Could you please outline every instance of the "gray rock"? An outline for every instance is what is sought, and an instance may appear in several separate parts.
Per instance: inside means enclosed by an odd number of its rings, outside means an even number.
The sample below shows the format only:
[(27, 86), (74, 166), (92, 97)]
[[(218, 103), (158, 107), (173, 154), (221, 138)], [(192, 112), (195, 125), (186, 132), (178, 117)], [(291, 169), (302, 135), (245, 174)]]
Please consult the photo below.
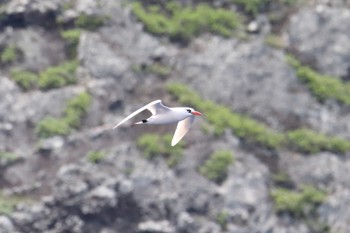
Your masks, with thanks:
[(318, 212), (320, 220), (319, 221), (324, 222), (330, 227), (332, 231), (348, 232), (350, 230), (349, 225), (349, 211), (346, 207), (350, 200), (349, 197), (349, 180), (347, 179), (347, 175), (350, 171), (350, 164), (348, 159), (329, 153), (321, 153), (307, 157), (297, 154), (287, 153), (283, 155), (282, 154), (280, 162), (281, 169), (287, 171), (291, 179), (297, 184), (309, 184), (321, 188), (327, 192), (327, 197), (325, 202), (318, 208)]
[[(202, 38), (194, 41), (190, 50), (177, 60), (176, 66), (181, 73), (180, 78), (191, 86), (205, 98), (229, 106), (237, 112), (247, 113), (263, 120), (273, 127), (279, 129), (298, 126), (306, 119), (313, 117), (311, 111), (320, 111), (312, 108), (318, 104), (306, 93), (306, 89), (298, 83), (293, 71), (284, 61), (283, 53), (265, 46), (261, 41), (256, 41), (249, 43), (243, 43), (233, 40), (226, 40), (216, 37)], [(277, 113), (272, 117), (271, 112)], [(295, 107), (290, 108), (291, 104)], [(309, 108), (309, 112), (305, 111)]]
[(326, 222), (330, 227), (331, 231), (340, 232), (350, 232), (350, 224), (349, 226), (350, 217), (349, 208), (347, 208), (350, 203), (350, 197), (349, 199), (350, 192), (348, 188), (344, 189), (339, 189), (334, 193), (329, 196), (324, 204), (319, 208), (318, 213), (322, 222)]
[(46, 139), (44, 139), (40, 141), (38, 149), (41, 151), (43, 151), (49, 153), (55, 150), (58, 150), (62, 148), (64, 144), (64, 140), (62, 137), (58, 136), (56, 136)]
[(315, 8), (303, 9), (291, 17), (287, 32), (289, 44), (289, 47), (297, 52), (298, 56), (305, 62), (311, 63), (318, 70), (322, 73), (350, 79), (350, 45), (348, 42), (350, 38), (349, 32), (350, 28), (350, 10), (346, 8), (332, 8), (325, 5), (319, 5)]
[(99, 186), (94, 189), (86, 196), (86, 200), (81, 207), (82, 213), (85, 214), (94, 214), (102, 212), (103, 208), (114, 208), (117, 203), (117, 196), (114, 190), (110, 188), (103, 186)]
[(5, 11), (8, 14), (16, 14), (34, 12), (45, 13), (49, 11), (54, 11), (58, 10), (58, 8), (60, 1), (58, 0), (12, 0), (14, 1), (10, 1), (6, 4)]
[(0, 36), (0, 44), (5, 47), (5, 46), (14, 45), (19, 49), (21, 56), (20, 62), (15, 63), (17, 65), (16, 69), (29, 70), (38, 72), (50, 66), (57, 65), (62, 62), (65, 58), (65, 53), (64, 44), (63, 40), (58, 37), (50, 32), (39, 27), (30, 27), (22, 29), (15, 29), (11, 27), (7, 27), (5, 31)]
[(307, 157), (298, 154), (288, 153), (282, 154), (280, 161), (280, 165), (283, 170), (287, 171), (293, 181), (299, 184), (312, 184), (329, 191), (333, 192), (338, 189), (346, 189), (350, 185), (349, 181), (346, 176), (350, 170), (350, 163), (348, 159), (342, 158), (334, 154), (325, 152)]
[(176, 231), (174, 229), (168, 221), (145, 221), (147, 222), (143, 222), (139, 223), (138, 228), (138, 233), (150, 233), (148, 232), (157, 233), (172, 233)]
[(0, 216), (0, 232), (3, 233), (11, 232), (15, 232), (15, 228), (11, 220), (11, 219), (6, 216), (2, 216), (4, 215)]

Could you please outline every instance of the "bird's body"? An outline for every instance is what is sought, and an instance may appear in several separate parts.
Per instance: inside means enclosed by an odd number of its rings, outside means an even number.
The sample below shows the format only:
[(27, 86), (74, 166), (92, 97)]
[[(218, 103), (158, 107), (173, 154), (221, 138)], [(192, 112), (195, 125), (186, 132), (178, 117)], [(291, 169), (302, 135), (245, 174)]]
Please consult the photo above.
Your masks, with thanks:
[(186, 134), (188, 130), (195, 120), (195, 116), (199, 116), (203, 114), (191, 108), (183, 107), (176, 107), (170, 108), (163, 105), (160, 100), (156, 100), (135, 111), (128, 116), (115, 126), (112, 128), (114, 129), (135, 116), (145, 110), (149, 110), (152, 114), (152, 116), (139, 122), (134, 123), (137, 124), (149, 124), (156, 125), (178, 123), (177, 127), (172, 140), (172, 146), (178, 143), (179, 140)]
[(188, 117), (189, 117), (188, 113), (183, 111), (184, 109), (180, 107), (176, 107), (174, 108), (169, 108), (168, 107), (169, 111), (165, 111), (160, 113), (158, 113), (155, 115), (153, 115), (149, 118), (146, 120), (148, 121), (143, 124), (161, 125), (162, 124), (170, 124), (178, 122), (183, 120)]

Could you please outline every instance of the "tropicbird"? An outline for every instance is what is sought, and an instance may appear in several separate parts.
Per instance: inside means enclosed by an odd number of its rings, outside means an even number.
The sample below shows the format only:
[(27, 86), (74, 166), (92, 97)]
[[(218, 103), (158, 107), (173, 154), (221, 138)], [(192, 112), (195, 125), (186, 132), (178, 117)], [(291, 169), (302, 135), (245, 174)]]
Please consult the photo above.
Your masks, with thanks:
[(134, 123), (137, 124), (148, 124), (155, 125), (166, 124), (170, 124), (178, 122), (174, 135), (172, 139), (171, 145), (174, 146), (181, 140), (188, 131), (191, 126), (194, 122), (196, 116), (200, 116), (203, 114), (197, 111), (192, 108), (186, 107), (173, 107), (171, 108), (163, 105), (161, 100), (156, 100), (148, 104), (135, 111), (128, 116), (119, 123), (112, 128), (115, 129), (119, 126), (132, 118), (138, 114), (145, 110), (149, 110), (152, 114), (152, 116), (139, 122)]

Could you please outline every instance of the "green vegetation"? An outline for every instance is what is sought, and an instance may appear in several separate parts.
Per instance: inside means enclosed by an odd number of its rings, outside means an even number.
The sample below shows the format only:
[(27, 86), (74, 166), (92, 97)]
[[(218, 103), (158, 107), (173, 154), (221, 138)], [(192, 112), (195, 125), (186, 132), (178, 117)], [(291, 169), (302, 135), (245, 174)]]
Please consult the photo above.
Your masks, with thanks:
[(61, 37), (66, 41), (67, 45), (67, 50), (69, 57), (73, 59), (76, 58), (77, 52), (77, 45), (78, 47), (81, 31), (81, 29), (71, 29), (69, 30), (61, 31)]
[(266, 126), (257, 122), (250, 118), (233, 112), (227, 107), (218, 105), (211, 101), (202, 100), (193, 90), (188, 89), (185, 85), (177, 83), (168, 84), (168, 90), (179, 99), (180, 103), (191, 105), (205, 113), (205, 118), (215, 126), (215, 134), (219, 135), (223, 132), (225, 128), (232, 129), (235, 134), (240, 138), (245, 140), (246, 142), (259, 144), (268, 148), (277, 149), (285, 143), (285, 139), (284, 135), (266, 127)]
[(0, 160), (12, 161), (17, 160), (18, 156), (15, 154), (10, 152), (0, 151)]
[(338, 101), (343, 104), (350, 105), (350, 82), (345, 82), (335, 77), (320, 74), (315, 71), (309, 67), (303, 65), (296, 59), (292, 55), (288, 55), (286, 58), (289, 64), (295, 68), (297, 76), (300, 80), (306, 84), (314, 96), (321, 102), (322, 102), (328, 99), (334, 99)]
[(15, 82), (25, 91), (27, 91), (31, 89), (34, 89), (37, 85), (39, 78), (37, 74), (27, 71), (22, 71), (14, 69), (10, 71), (10, 75)]
[(88, 151), (87, 157), (88, 161), (92, 163), (96, 163), (95, 164), (100, 162), (101, 161), (106, 157), (106, 153), (103, 151), (90, 151), (89, 153)]
[(154, 134), (144, 134), (137, 139), (137, 146), (143, 150), (146, 158), (151, 159), (157, 156), (161, 155), (165, 157), (169, 166), (172, 167), (176, 165), (182, 157), (184, 144), (180, 141), (176, 146), (172, 147), (171, 145), (172, 135), (169, 134), (161, 136)]
[(234, 158), (232, 152), (230, 151), (223, 150), (219, 150), (212, 154), (211, 156), (199, 170), (202, 175), (215, 182), (220, 183), (225, 179), (227, 175), (227, 171), (230, 165), (234, 162)]
[(156, 75), (162, 78), (164, 78), (170, 74), (171, 70), (169, 67), (159, 62), (155, 62), (149, 65), (134, 65), (132, 66), (132, 70), (136, 73), (140, 73), (144, 74), (147, 73), (151, 73)]
[(160, 63), (154, 63), (149, 66), (148, 65), (148, 69), (147, 71), (154, 74), (158, 75), (158, 76), (163, 78), (169, 75), (171, 71), (170, 68)]
[(289, 141), (293, 148), (298, 150), (302, 152), (311, 153), (316, 153), (322, 151), (332, 151), (338, 153), (344, 153), (350, 150), (350, 141), (341, 138), (335, 137), (329, 137), (323, 134), (317, 133), (308, 129), (299, 129), (292, 131), (288, 132), (287, 135)]
[(97, 28), (102, 26), (108, 18), (109, 17), (96, 15), (81, 14), (80, 16), (75, 19), (74, 23), (75, 27), (84, 29), (89, 30), (96, 30)]
[(89, 107), (91, 103), (91, 97), (88, 93), (84, 92), (69, 101), (65, 110), (65, 114), (63, 118), (46, 117), (39, 122), (36, 128), (36, 132), (39, 138), (45, 138), (50, 137), (56, 135), (68, 135), (71, 131), (72, 128), (77, 128), (81, 125), (81, 120), (87, 112)]
[(16, 205), (20, 203), (26, 202), (30, 201), (29, 200), (23, 197), (10, 195), (12, 196), (2, 194), (4, 193), (0, 192), (0, 215), (9, 215), (13, 212)]
[(281, 36), (272, 34), (271, 34), (265, 37), (265, 44), (266, 44), (274, 48), (279, 49), (283, 49), (285, 46), (284, 42)]
[(67, 85), (74, 84), (77, 82), (75, 75), (75, 73), (78, 63), (75, 59), (71, 61), (65, 62), (57, 66), (50, 67), (43, 71), (38, 74), (28, 71), (24, 71), (13, 69), (10, 73), (11, 78), (16, 81), (16, 82), (23, 90), (27, 91), (32, 89), (39, 88), (45, 90), (62, 87)]
[(87, 92), (84, 92), (69, 101), (67, 106), (65, 110), (65, 116), (64, 118), (67, 123), (70, 127), (77, 128), (81, 125), (81, 120), (83, 117), (87, 112), (91, 104), (92, 98)]
[(71, 130), (69, 126), (65, 120), (61, 118), (47, 117), (43, 118), (38, 124), (36, 128), (36, 132), (39, 138), (46, 138), (51, 137), (57, 135), (67, 135), (69, 134)]
[(243, 7), (244, 11), (251, 14), (256, 15), (259, 11), (262, 6), (268, 2), (268, 0), (231, 0), (235, 3)]
[(292, 181), (288, 174), (286, 172), (282, 171), (279, 172), (274, 174), (273, 174), (271, 178), (275, 186), (284, 187), (292, 187), (294, 186)]
[(0, 56), (1, 63), (9, 63), (13, 62), (18, 59), (19, 53), (18, 48), (14, 45), (10, 45), (6, 47), (5, 48), (2, 52)]
[(336, 137), (332, 137), (320, 134), (310, 130), (303, 129), (299, 129), (287, 132), (286, 134), (277, 132), (258, 122), (246, 116), (235, 113), (228, 108), (200, 98), (195, 92), (184, 85), (179, 83), (172, 83), (167, 86), (169, 92), (178, 98), (179, 102), (192, 106), (193, 106), (203, 112), (205, 117), (214, 127), (214, 133), (219, 135), (223, 132), (225, 128), (232, 130), (235, 135), (244, 140), (244, 142), (261, 146), (271, 149), (277, 149), (283, 147), (288, 147), (308, 153), (313, 153), (326, 150), (338, 153), (344, 153), (350, 150), (350, 141)]
[(170, 1), (164, 4), (163, 8), (159, 5), (153, 5), (145, 7), (139, 2), (133, 2), (133, 12), (144, 25), (147, 31), (156, 35), (164, 35), (176, 40), (187, 41), (200, 34), (205, 32), (209, 32), (221, 35), (225, 37), (230, 37), (239, 24), (238, 15), (230, 10), (219, 8), (214, 8), (206, 4), (200, 4), (194, 7), (184, 7), (174, 1)]
[(324, 201), (326, 197), (326, 193), (311, 186), (303, 186), (300, 191), (294, 191), (282, 188), (277, 188), (272, 191), (271, 195), (275, 204), (276, 211), (279, 213), (284, 213), (286, 212), (292, 214), (293, 216), (301, 218), (314, 213), (316, 208)]
[(223, 211), (221, 212), (217, 215), (217, 216), (216, 220), (218, 224), (221, 228), (222, 231), (226, 231), (227, 229), (228, 220), (229, 216), (228, 212), (224, 211)]
[(230, 0), (234, 3), (237, 4), (242, 7), (245, 12), (249, 14), (255, 15), (260, 12), (261, 12), (261, 9), (266, 8), (269, 4), (273, 3), (284, 4), (292, 4), (298, 1), (299, 0)]
[(46, 90), (55, 88), (59, 88), (68, 85), (77, 83), (76, 82), (75, 72), (78, 65), (78, 61), (74, 60), (72, 61), (65, 62), (57, 66), (47, 68), (47, 69), (43, 71), (39, 74), (39, 78), (38, 85), (40, 89)]

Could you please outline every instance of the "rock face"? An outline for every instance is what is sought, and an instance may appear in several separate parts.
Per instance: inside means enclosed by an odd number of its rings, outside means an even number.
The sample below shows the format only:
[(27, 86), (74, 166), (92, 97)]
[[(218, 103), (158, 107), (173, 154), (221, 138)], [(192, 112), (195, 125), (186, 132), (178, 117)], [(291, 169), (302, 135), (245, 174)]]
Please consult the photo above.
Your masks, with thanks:
[(288, 36), (289, 46), (298, 53), (299, 56), (306, 62), (310, 63), (323, 73), (343, 78), (349, 81), (350, 77), (350, 68), (349, 64), (350, 56), (350, 45), (346, 42), (349, 41), (349, 36), (346, 32), (350, 30), (349, 19), (350, 21), (350, 12), (348, 9), (330, 8), (323, 5), (320, 5), (314, 9), (303, 9), (298, 13), (291, 17), (288, 29)]
[[(124, 116), (146, 103), (161, 98), (167, 106), (180, 105), (166, 90), (165, 85), (172, 82), (186, 83), (203, 98), (225, 106), (235, 112), (250, 117), (281, 133), (304, 127), (318, 132), (350, 139), (350, 107), (332, 100), (320, 103), (297, 77), (294, 69), (286, 61), (286, 51), (291, 52), (305, 64), (309, 65), (321, 73), (333, 75), (348, 81), (350, 63), (349, 30), (349, 10), (341, 9), (349, 3), (317, 1), (290, 11), (289, 21), (280, 24), (282, 39), (286, 39), (286, 49), (274, 48), (266, 43), (275, 16), (266, 11), (241, 28), (248, 28), (245, 41), (236, 37), (224, 38), (207, 33), (194, 38), (186, 45), (177, 44), (163, 36), (150, 35), (132, 13), (130, 6), (121, 1), (103, 0), (27, 1), (15, 0), (2, 3), (1, 11), (5, 18), (0, 20), (0, 155), (0, 232), (37, 233), (67, 232), (82, 233), (151, 233), (233, 232), (248, 233), (299, 233), (350, 232), (349, 193), (349, 153), (337, 154), (325, 151), (310, 156), (289, 148), (272, 150), (256, 145), (245, 147), (244, 141), (228, 128), (222, 135), (213, 135), (205, 113), (184, 138), (185, 148), (177, 165), (170, 166), (161, 154), (147, 159), (136, 141), (143, 133), (172, 134), (175, 126), (122, 127), (116, 131), (110, 129)], [(47, 90), (22, 90), (10, 74), (12, 69), (39, 72), (71, 58), (65, 50), (72, 41), (77, 44), (76, 49), (79, 65), (76, 71), (77, 83)], [(290, 211), (278, 212), (271, 191), (281, 187), (276, 177), (280, 177), (292, 191), (300, 190), (303, 185), (310, 185), (326, 191), (327, 197), (323, 202), (316, 205), (314, 213), (301, 217)], [(67, 102), (84, 90), (91, 95), (92, 102), (80, 123), (69, 135), (60, 135), (40, 139), (35, 128), (44, 117), (61, 117), (67, 113)], [(201, 174), (200, 168), (217, 150), (228, 150), (234, 154), (234, 162), (228, 167), (227, 178), (221, 183), (214, 183)], [(20, 56), (9, 62), (2, 61), (4, 52), (9, 45), (14, 45), (20, 52)], [(68, 29), (79, 29), (80, 34), (72, 36), (71, 41), (64, 40), (60, 33)], [(97, 24), (94, 29), (75, 26), (77, 19)], [(216, 6), (229, 6), (228, 1), (215, 1)], [(6, 158), (8, 152), (18, 156), (13, 160)], [(5, 204), (17, 202), (13, 210)], [(241, 10), (241, 6), (232, 5), (231, 9)], [(202, 1), (181, 1), (197, 3)]]

